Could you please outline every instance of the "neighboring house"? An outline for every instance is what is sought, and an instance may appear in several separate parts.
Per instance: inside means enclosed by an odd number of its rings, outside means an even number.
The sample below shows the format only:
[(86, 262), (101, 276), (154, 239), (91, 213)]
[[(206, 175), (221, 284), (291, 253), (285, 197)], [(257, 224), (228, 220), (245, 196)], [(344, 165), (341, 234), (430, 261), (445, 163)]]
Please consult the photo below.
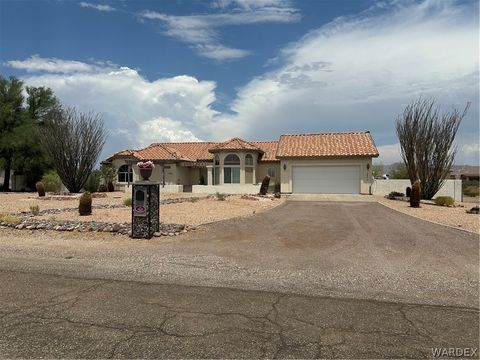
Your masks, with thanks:
[(259, 184), (266, 175), (271, 176), (270, 184), (277, 185), (283, 193), (369, 193), (372, 182), (372, 157), (378, 157), (378, 151), (369, 132), (341, 132), (333, 133), (282, 135), (278, 141), (254, 141), (250, 142), (237, 138), (222, 142), (155, 143), (140, 150), (125, 150), (115, 153), (103, 162), (112, 163), (118, 171), (117, 186), (125, 187), (140, 179), (136, 165), (138, 161), (152, 160), (156, 165), (150, 180), (161, 182), (169, 191), (218, 192), (258, 192)]
[(466, 181), (476, 180), (479, 181), (480, 175), (480, 167), (478, 166), (474, 166), (466, 165), (460, 166), (456, 165), (451, 168), (449, 179), (460, 179)]
[[(15, 191), (23, 191), (30, 190), (26, 185), (26, 177), (23, 175), (15, 174), (15, 170), (12, 170), (10, 174), (10, 180), (9, 184), (10, 186), (10, 190)], [(0, 169), (0, 186), (3, 186), (4, 181), (5, 173), (4, 169)]]

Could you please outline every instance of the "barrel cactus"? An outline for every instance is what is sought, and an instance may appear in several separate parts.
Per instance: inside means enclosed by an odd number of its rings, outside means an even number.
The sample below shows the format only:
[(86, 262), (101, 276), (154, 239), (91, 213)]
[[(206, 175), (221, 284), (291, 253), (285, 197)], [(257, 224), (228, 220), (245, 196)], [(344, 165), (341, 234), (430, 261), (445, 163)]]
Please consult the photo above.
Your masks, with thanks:
[(39, 182), (36, 183), (36, 189), (38, 193), (39, 198), (40, 197), (44, 197), (45, 195), (45, 187), (43, 183), (39, 181)]
[(81, 195), (81, 196), (79, 200), (79, 213), (81, 216), (90, 215), (92, 214), (92, 197), (90, 193), (86, 192)]
[(421, 192), (421, 186), (420, 180), (417, 179), (413, 184), (412, 187), (410, 197), (410, 206), (414, 208), (419, 208), (420, 206)]

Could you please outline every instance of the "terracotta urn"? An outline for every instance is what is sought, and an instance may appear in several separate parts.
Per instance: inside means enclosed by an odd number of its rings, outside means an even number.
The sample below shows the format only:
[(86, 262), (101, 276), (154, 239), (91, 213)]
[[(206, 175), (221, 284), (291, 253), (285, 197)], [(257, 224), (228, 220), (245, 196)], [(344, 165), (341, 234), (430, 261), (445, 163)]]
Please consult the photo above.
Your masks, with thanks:
[(141, 175), (143, 181), (148, 181), (152, 174), (153, 168), (139, 168), (140, 173), (140, 177)]

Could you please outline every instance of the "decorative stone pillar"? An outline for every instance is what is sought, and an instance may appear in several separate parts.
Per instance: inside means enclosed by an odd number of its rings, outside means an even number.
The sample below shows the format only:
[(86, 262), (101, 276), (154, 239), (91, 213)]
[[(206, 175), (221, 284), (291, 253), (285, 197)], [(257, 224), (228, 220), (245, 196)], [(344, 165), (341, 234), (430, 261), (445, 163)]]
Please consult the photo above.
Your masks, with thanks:
[(208, 165), (206, 166), (207, 170), (207, 185), (213, 185), (213, 167), (212, 165)]
[(143, 238), (148, 239), (152, 238), (154, 233), (159, 231), (160, 219), (160, 191), (159, 182), (145, 181), (140, 181), (132, 184), (132, 238)]

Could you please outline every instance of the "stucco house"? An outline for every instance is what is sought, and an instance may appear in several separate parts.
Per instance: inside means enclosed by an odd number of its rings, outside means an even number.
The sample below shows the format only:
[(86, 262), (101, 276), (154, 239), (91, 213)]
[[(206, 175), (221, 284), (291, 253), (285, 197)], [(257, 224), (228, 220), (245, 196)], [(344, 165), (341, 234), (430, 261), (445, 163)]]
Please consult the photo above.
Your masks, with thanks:
[(161, 182), (164, 191), (179, 192), (196, 192), (255, 193), (259, 191), (259, 184), (267, 174), (271, 177), (270, 185), (283, 193), (370, 193), (372, 181), (372, 158), (378, 156), (378, 152), (370, 133), (366, 132), (346, 132), (282, 135), (278, 141), (246, 141), (237, 137), (224, 142), (155, 143), (145, 148), (136, 150), (122, 150), (105, 159), (104, 163), (112, 163), (118, 171), (117, 188), (126, 188), (133, 182), (140, 179), (136, 162), (150, 160), (156, 163), (151, 180)]

